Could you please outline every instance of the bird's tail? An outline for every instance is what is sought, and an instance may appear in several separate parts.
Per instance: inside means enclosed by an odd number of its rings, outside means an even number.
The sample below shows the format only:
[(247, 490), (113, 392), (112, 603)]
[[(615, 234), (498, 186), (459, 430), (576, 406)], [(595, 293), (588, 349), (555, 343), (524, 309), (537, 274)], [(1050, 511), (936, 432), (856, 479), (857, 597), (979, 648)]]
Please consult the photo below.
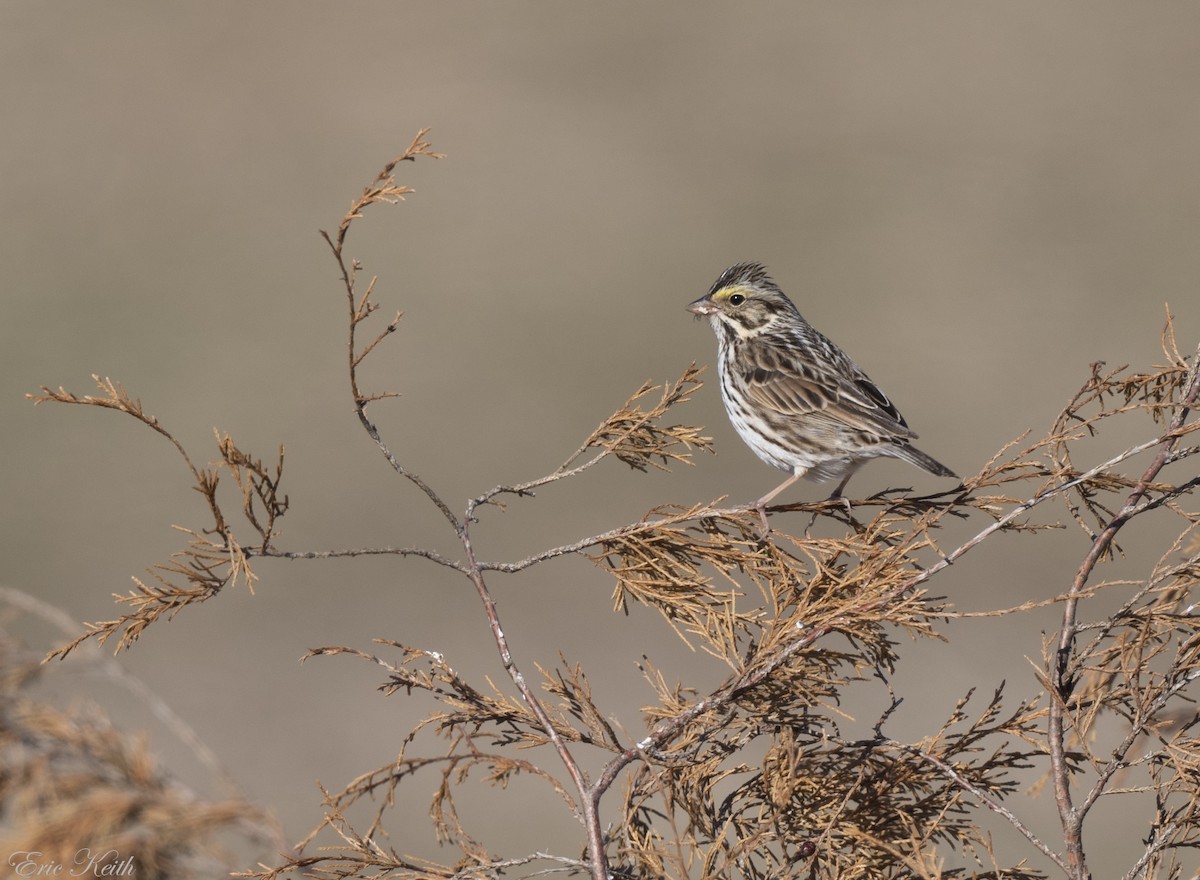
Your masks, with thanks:
[(900, 443), (894, 447), (896, 457), (915, 465), (936, 476), (959, 479), (958, 475), (928, 454), (907, 443)]

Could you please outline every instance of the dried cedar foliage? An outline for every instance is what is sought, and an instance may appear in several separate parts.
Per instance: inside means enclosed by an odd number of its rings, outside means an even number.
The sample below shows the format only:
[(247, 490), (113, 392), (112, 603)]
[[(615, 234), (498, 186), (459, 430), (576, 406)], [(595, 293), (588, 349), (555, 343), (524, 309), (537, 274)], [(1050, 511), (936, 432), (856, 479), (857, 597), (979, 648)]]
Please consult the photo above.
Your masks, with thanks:
[[(456, 511), (391, 449), (367, 411), (393, 394), (360, 392), (358, 367), (400, 324), (399, 314), (365, 344), (357, 336), (377, 311), (374, 279), (359, 285), (359, 264), (344, 255), (347, 234), (367, 206), (404, 197), (393, 176), (400, 162), (433, 155), (422, 134), (384, 169), (326, 240), (341, 272), (349, 325), (349, 375), (358, 418), (390, 467), (418, 488), (459, 541), (457, 558), (422, 547), (312, 551), (277, 546), (274, 525), (288, 506), (280, 490), (283, 455), (273, 470), (223, 440), (221, 460), (210, 470), (192, 469), (210, 519), (175, 560), (153, 571), (155, 583), (123, 598), (135, 611), (94, 628), (55, 654), (62, 657), (91, 636), (127, 647), (147, 625), (216, 594), (231, 580), (253, 584), (253, 557), (319, 558), (383, 553), (419, 557), (458, 572), (480, 600), (507, 681), (466, 682), (442, 653), (387, 638), (379, 653), (332, 645), (313, 654), (351, 654), (382, 668), (388, 696), (425, 695), (439, 706), (401, 741), (397, 759), (324, 796), (326, 819), (291, 857), (241, 876), (472, 878), (558, 873), (606, 877), (818, 878), (1090, 876), (1084, 831), (1094, 806), (1110, 796), (1132, 797), (1128, 833), (1143, 842), (1135, 859), (1108, 874), (1162, 879), (1181, 876), (1198, 835), (1194, 681), (1200, 674), (1192, 594), (1200, 569), (1192, 415), (1197, 396), (1196, 358), (1180, 354), (1168, 320), (1162, 366), (1138, 372), (1096, 367), (1043, 435), (1009, 442), (958, 488), (940, 495), (914, 498), (889, 492), (856, 502), (850, 512), (830, 503), (784, 505), (823, 517), (821, 533), (759, 535), (753, 512), (719, 503), (657, 507), (633, 522), (513, 561), (478, 559), (472, 539), (478, 508), (571, 477), (612, 457), (636, 469), (669, 468), (712, 446), (700, 428), (666, 419), (701, 383), (695, 366), (662, 387), (643, 385), (554, 471), (525, 483), (496, 485)], [(981, 682), (916, 742), (894, 740), (887, 727), (903, 693), (886, 700), (873, 723), (849, 736), (839, 707), (848, 688), (868, 679), (886, 683), (911, 639), (938, 638), (947, 617), (966, 616), (925, 590), (957, 560), (1006, 531), (1032, 538), (1059, 526), (1063, 515), (1084, 534), (1081, 554), (1053, 596), (970, 615), (992, 618), (1054, 608), (1059, 616), (1028, 698), (1010, 698), (1001, 682)], [(591, 683), (604, 669), (586, 670), (562, 657), (535, 670), (518, 668), (488, 583), (495, 573), (515, 573), (563, 556), (585, 556), (612, 578), (616, 608), (646, 605), (682, 640), (722, 661), (729, 673), (715, 688), (672, 680), (645, 662), (648, 701), (641, 720), (617, 719), (594, 699)], [(573, 852), (505, 852), (503, 842), (477, 840), (458, 809), (470, 778), (503, 788), (517, 775), (534, 779), (581, 824), (580, 844)], [(449, 857), (437, 864), (406, 855), (389, 841), (389, 812), (399, 797), (428, 796), (433, 832)], [(1115, 538), (1130, 522), (1151, 514), (1161, 553), (1142, 578), (1101, 578), (1121, 550)], [(38, 400), (116, 408), (166, 436), (192, 466), (180, 443), (107, 379), (101, 399), (45, 390)], [(1022, 815), (1033, 773), (1042, 773), (1059, 818), (1053, 833), (1033, 829)], [(241, 492), (240, 526), (219, 505), (214, 486), (228, 472)], [(1015, 858), (997, 851), (987, 822), (1006, 824), (1025, 849)], [(1118, 423), (1145, 440), (1119, 451), (1103, 444)], [(431, 735), (445, 741), (438, 749), (414, 753)], [(949, 522), (970, 536), (946, 541)]]

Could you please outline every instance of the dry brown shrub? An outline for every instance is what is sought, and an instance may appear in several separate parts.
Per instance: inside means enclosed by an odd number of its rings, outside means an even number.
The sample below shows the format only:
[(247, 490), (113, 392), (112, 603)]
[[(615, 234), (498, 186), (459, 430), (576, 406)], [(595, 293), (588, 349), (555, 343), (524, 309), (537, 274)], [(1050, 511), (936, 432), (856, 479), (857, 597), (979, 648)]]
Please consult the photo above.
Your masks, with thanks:
[[(441, 705), (404, 740), (397, 759), (323, 795), (327, 817), (287, 860), (239, 876), (466, 878), (563, 873), (610, 877), (813, 878), (1090, 876), (1083, 830), (1100, 800), (1139, 791), (1151, 807), (1128, 818), (1129, 833), (1145, 843), (1135, 861), (1104, 873), (1129, 878), (1180, 878), (1200, 824), (1193, 680), (1200, 675), (1200, 646), (1191, 594), (1200, 570), (1192, 444), (1198, 361), (1179, 352), (1169, 318), (1162, 342), (1165, 363), (1142, 371), (1093, 369), (1044, 435), (1014, 439), (953, 491), (920, 498), (885, 493), (855, 502), (782, 505), (843, 526), (835, 536), (759, 534), (754, 511), (720, 503), (652, 509), (633, 522), (513, 561), (478, 559), (472, 539), (478, 509), (574, 476), (613, 457), (637, 470), (671, 467), (712, 446), (702, 429), (669, 419), (702, 381), (694, 364), (672, 383), (642, 386), (558, 467), (543, 477), (486, 491), (457, 512), (389, 447), (367, 410), (395, 392), (362, 392), (358, 368), (399, 326), (400, 314), (363, 342), (363, 331), (378, 309), (374, 278), (362, 285), (359, 264), (345, 255), (346, 236), (368, 207), (407, 195), (393, 176), (402, 162), (434, 156), (422, 133), (363, 190), (327, 241), (341, 274), (349, 327), (348, 369), (357, 416), (388, 465), (418, 489), (458, 540), (454, 558), (424, 547), (314, 551), (279, 546), (274, 526), (288, 508), (281, 490), (283, 454), (269, 467), (220, 436), (217, 464), (198, 470), (178, 441), (117, 384), (101, 378), (98, 398), (45, 389), (34, 400), (115, 408), (165, 436), (188, 462), (209, 517), (179, 553), (119, 601), (130, 609), (53, 653), (61, 659), (91, 639), (127, 647), (150, 625), (239, 582), (251, 587), (255, 557), (322, 558), (384, 553), (418, 557), (458, 572), (478, 595), (508, 679), (506, 687), (467, 682), (438, 651), (381, 639), (376, 653), (351, 646), (319, 647), (312, 655), (351, 654), (382, 670), (388, 695), (426, 694)], [(866, 679), (885, 681), (902, 659), (901, 637), (935, 639), (955, 609), (926, 592), (933, 579), (984, 542), (1009, 532), (1036, 536), (1057, 527), (1055, 503), (1087, 534), (1087, 550), (1056, 596), (973, 615), (999, 617), (1055, 606), (1061, 623), (1048, 638), (1036, 696), (1013, 700), (1000, 682), (982, 682), (917, 741), (894, 740), (885, 730), (900, 697), (885, 705), (865, 738), (843, 736), (838, 705), (845, 690)], [(616, 606), (648, 605), (679, 638), (721, 660), (730, 671), (724, 682), (702, 691), (643, 666), (655, 698), (641, 721), (619, 720), (594, 701), (588, 673), (563, 657), (533, 671), (518, 669), (489, 586), (493, 573), (515, 574), (564, 556), (585, 557), (612, 576)], [(573, 853), (504, 853), (476, 839), (460, 819), (457, 798), (471, 775), (500, 787), (517, 775), (537, 778), (581, 825), (580, 847)], [(434, 835), (456, 854), (438, 865), (399, 853), (388, 843), (388, 813), (400, 790), (428, 795)], [(1152, 511), (1171, 515), (1155, 522), (1161, 554), (1141, 580), (1102, 579), (1123, 527)], [(1019, 778), (1030, 769), (1043, 772), (1060, 817), (1054, 837), (1030, 830)], [(1145, 440), (1093, 466), (1076, 465), (1081, 445), (1118, 424), (1137, 426)], [(1029, 857), (1002, 863), (984, 819), (1007, 823), (1027, 844)], [(222, 509), (215, 488), (222, 476), (235, 481), (242, 503), (235, 516)], [(942, 543), (943, 525), (963, 521), (974, 526), (969, 538)], [(435, 754), (410, 754), (423, 733), (445, 740)], [(599, 772), (584, 770), (583, 751), (605, 755)], [(549, 747), (556, 761), (532, 761), (526, 747)], [(1118, 735), (1096, 725), (1102, 716), (1122, 719)], [(366, 824), (347, 818), (365, 803), (374, 805)], [(1120, 596), (1116, 612), (1100, 612), (1100, 597)], [(1132, 460), (1145, 452), (1151, 463), (1131, 471)]]
[(33, 687), (54, 671), (12, 632), (29, 631), (30, 618), (40, 618), (58, 628), (75, 627), (61, 612), (28, 595), (0, 586), (4, 625), (0, 630), (0, 782), (0, 850), (8, 876), (114, 876), (196, 878), (200, 880), (229, 873), (252, 852), (280, 851), (282, 831), (265, 812), (249, 803), (206, 748), (171, 710), (111, 659), (88, 645), (78, 648), (94, 672), (132, 692), (193, 751), (222, 790), (220, 797), (204, 796), (160, 766), (145, 735), (131, 735), (114, 724), (100, 705), (82, 700), (66, 710), (55, 706)]

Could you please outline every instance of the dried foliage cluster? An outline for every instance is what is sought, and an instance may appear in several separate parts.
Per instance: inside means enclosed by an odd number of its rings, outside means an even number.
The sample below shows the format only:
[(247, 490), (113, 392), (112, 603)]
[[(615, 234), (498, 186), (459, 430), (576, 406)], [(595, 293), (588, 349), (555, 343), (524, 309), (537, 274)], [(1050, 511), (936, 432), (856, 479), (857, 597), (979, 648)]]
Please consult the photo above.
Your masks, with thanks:
[[(193, 467), (183, 447), (117, 384), (101, 379), (99, 398), (45, 389), (35, 400), (116, 408), (166, 436), (189, 464), (212, 521), (185, 531), (191, 543), (121, 601), (129, 610), (52, 654), (62, 658), (88, 638), (128, 647), (148, 625), (239, 582), (251, 587), (255, 557), (323, 558), (381, 552), (418, 557), (458, 572), (477, 594), (508, 680), (505, 686), (467, 682), (435, 648), (380, 639), (377, 653), (345, 646), (319, 648), (313, 655), (350, 654), (381, 669), (386, 695), (424, 694), (439, 706), (403, 741), (398, 758), (325, 795), (326, 821), (281, 862), (240, 876), (475, 878), (554, 872), (606, 877), (818, 878), (1090, 876), (1084, 834), (1095, 807), (1110, 796), (1128, 798), (1128, 835), (1143, 842), (1136, 860), (1106, 875), (1176, 879), (1200, 837), (1200, 768), (1192, 683), (1200, 673), (1200, 638), (1192, 593), (1200, 575), (1194, 446), (1186, 445), (1198, 392), (1197, 360), (1179, 353), (1168, 320), (1163, 365), (1146, 372), (1095, 368), (1043, 437), (1015, 439), (954, 491), (918, 499), (887, 492), (844, 508), (837, 503), (780, 506), (842, 524), (835, 537), (760, 533), (754, 511), (715, 503), (655, 508), (633, 523), (512, 561), (478, 559), (471, 537), (481, 508), (579, 474), (611, 457), (639, 470), (670, 467), (711, 446), (700, 429), (667, 418), (701, 383), (694, 365), (672, 384), (642, 387), (562, 464), (541, 479), (492, 488), (456, 511), (388, 446), (367, 410), (393, 393), (361, 390), (361, 364), (399, 326), (399, 314), (365, 343), (361, 335), (377, 309), (375, 285), (345, 253), (347, 234), (366, 208), (408, 194), (393, 178), (399, 163), (433, 155), (422, 131), (407, 150), (384, 168), (326, 240), (341, 272), (349, 324), (349, 374), (358, 418), (390, 467), (420, 491), (458, 539), (457, 558), (419, 547), (311, 551), (278, 547), (274, 527), (288, 506), (280, 491), (283, 456), (270, 468), (219, 436), (220, 459), (208, 469)], [(1053, 608), (1060, 622), (1047, 639), (1035, 694), (1014, 700), (999, 682), (982, 683), (916, 741), (895, 740), (886, 729), (901, 698), (884, 699), (874, 722), (849, 726), (838, 706), (847, 688), (866, 680), (887, 681), (900, 660), (902, 640), (936, 638), (956, 610), (926, 592), (931, 581), (984, 542), (1010, 532), (1034, 535), (1059, 527), (1063, 511), (1084, 535), (1075, 571), (1041, 601), (981, 613), (997, 617)], [(492, 597), (490, 581), (562, 556), (583, 556), (612, 576), (616, 606), (648, 605), (679, 638), (721, 660), (730, 671), (716, 688), (674, 681), (646, 663), (649, 702), (641, 722), (617, 718), (595, 701), (587, 672), (567, 659), (533, 670), (519, 666)], [(503, 853), (476, 839), (460, 819), (458, 793), (472, 773), (499, 787), (518, 775), (541, 781), (581, 825), (581, 846), (572, 853)], [(454, 855), (443, 865), (408, 857), (389, 842), (387, 817), (397, 797), (430, 791), (433, 831)], [(1120, 554), (1115, 538), (1135, 520), (1162, 539), (1158, 557), (1140, 577), (1104, 577)], [(1052, 834), (1031, 828), (1015, 796), (1040, 773), (1060, 817)], [(1117, 424), (1140, 431), (1145, 441), (1094, 464), (1082, 464)], [(986, 829), (998, 821), (1009, 825), (1027, 852), (1005, 862)], [(216, 487), (223, 476), (236, 485), (240, 516), (227, 515)], [(446, 741), (434, 756), (409, 754), (419, 734), (432, 732)], [(948, 523), (967, 524), (970, 538), (944, 543)]]
[(138, 695), (181, 740), (188, 744), (213, 776), (222, 781), (223, 797), (205, 798), (158, 765), (145, 737), (132, 737), (113, 724), (100, 706), (88, 701), (65, 710), (54, 707), (34, 690), (50, 670), (12, 633), (26, 631), (37, 618), (72, 633), (76, 628), (60, 611), (13, 589), (0, 586), (0, 605), (4, 610), (0, 639), (0, 812), (0, 862), (11, 876), (113, 876), (207, 878), (225, 875), (244, 862), (248, 854), (281, 844), (282, 832), (264, 812), (247, 801), (190, 729), (136, 679), (129, 678), (117, 663), (94, 648), (81, 648), (94, 672)]

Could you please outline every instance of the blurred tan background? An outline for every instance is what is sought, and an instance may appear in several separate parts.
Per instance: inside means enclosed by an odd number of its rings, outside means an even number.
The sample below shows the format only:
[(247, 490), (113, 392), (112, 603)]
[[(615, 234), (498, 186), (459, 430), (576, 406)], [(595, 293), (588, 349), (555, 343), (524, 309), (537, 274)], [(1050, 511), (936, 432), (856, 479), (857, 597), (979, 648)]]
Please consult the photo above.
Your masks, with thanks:
[[(898, 403), (930, 453), (967, 475), (1026, 427), (1041, 431), (1097, 361), (1157, 364), (1165, 301), (1172, 304), (1185, 351), (1200, 339), (1200, 6), (1162, 3), (530, 4), (8, 2), (0, 4), (1, 305), (4, 583), (59, 605), (78, 621), (113, 617), (110, 595), (180, 544), (170, 524), (204, 524), (184, 468), (162, 439), (113, 413), (28, 405), (22, 395), (44, 384), (90, 394), (93, 371), (120, 380), (203, 461), (215, 457), (214, 426), (265, 458), (285, 443), (290, 511), (281, 544), (294, 549), (421, 544), (453, 552), (453, 539), (415, 490), (395, 479), (353, 417), (345, 374), (344, 306), (334, 264), (316, 231), (333, 228), (360, 188), (425, 125), (444, 159), (400, 168), (415, 196), (356, 225), (347, 250), (379, 277), (378, 299), (407, 313), (400, 331), (366, 370), (374, 389), (404, 393), (375, 414), (399, 455), (457, 508), (484, 489), (551, 471), (643, 378), (672, 379), (692, 360), (712, 365), (716, 343), (682, 308), (733, 261), (762, 260), (813, 323), (843, 345)], [(425, 563), (380, 560), (260, 564), (257, 596), (235, 591), (151, 629), (123, 662), (193, 725), (255, 800), (277, 808), (293, 840), (320, 818), (315, 779), (332, 788), (389, 759), (426, 703), (375, 694), (376, 670), (346, 659), (295, 662), (308, 647), (392, 638), (439, 651), (466, 674), (501, 676), (478, 604), (464, 583)], [(632, 732), (647, 699), (632, 663), (643, 653), (702, 688), (721, 672), (677, 647), (653, 614), (612, 615), (609, 582), (582, 559), (494, 583), (506, 627), (527, 670), (564, 650), (592, 668), (598, 691)], [(710, 427), (720, 453), (671, 474), (636, 475), (617, 464), (484, 517), (476, 532), (482, 556), (508, 560), (637, 518), (653, 503), (756, 498), (779, 479), (732, 434), (711, 383), (678, 416)], [(1036, 690), (1025, 656), (1040, 657), (1041, 623), (957, 625), (947, 645), (921, 646), (896, 686), (941, 718), (972, 683), (988, 691), (1004, 673), (1020, 697)], [(935, 586), (961, 607), (983, 608), (1055, 592), (1072, 569), (1017, 539), (982, 551)], [(495, 843), (575, 851), (579, 835), (544, 790), (531, 787), (478, 816)], [(142, 707), (89, 678), (86, 663), (67, 662), (52, 684), (107, 702), (123, 724), (155, 726)], [(897, 485), (932, 491), (944, 484), (898, 464), (868, 467), (850, 487), (858, 495)], [(203, 789), (205, 772), (161, 729), (156, 744), (180, 774)], [(422, 799), (396, 848), (428, 852)]]

